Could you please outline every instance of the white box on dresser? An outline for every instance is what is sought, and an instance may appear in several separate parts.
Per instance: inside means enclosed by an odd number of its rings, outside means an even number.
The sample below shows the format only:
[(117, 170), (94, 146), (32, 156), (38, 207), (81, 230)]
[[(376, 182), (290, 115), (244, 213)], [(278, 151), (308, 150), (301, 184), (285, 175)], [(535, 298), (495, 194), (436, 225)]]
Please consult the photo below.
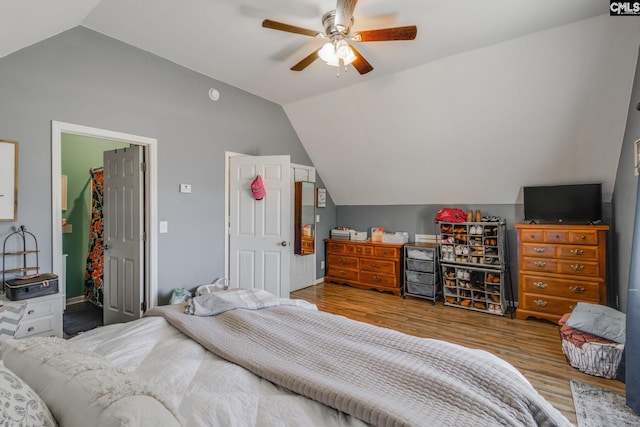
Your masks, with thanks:
[[(19, 311), (20, 307), (24, 305), (24, 309), (20, 318), (16, 320), (18, 323), (15, 332), (14, 338), (25, 338), (35, 336), (52, 336), (63, 337), (62, 303), (63, 293), (54, 294), (17, 301), (8, 300), (5, 295), (0, 295), (0, 324), (3, 323), (3, 312), (8, 316), (10, 311), (13, 314)], [(6, 333), (0, 332), (0, 339), (12, 338)]]

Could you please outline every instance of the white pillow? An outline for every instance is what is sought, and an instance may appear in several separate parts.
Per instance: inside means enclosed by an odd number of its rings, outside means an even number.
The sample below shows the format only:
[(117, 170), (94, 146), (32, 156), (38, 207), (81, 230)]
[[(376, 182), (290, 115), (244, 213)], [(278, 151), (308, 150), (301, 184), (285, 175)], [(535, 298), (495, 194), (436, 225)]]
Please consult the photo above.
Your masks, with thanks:
[(22, 340), (9, 340), (2, 342), (2, 357), (6, 366), (16, 373), (37, 392), (60, 424), (66, 427), (87, 427), (87, 420), (91, 420), (91, 425), (98, 427), (149, 426), (176, 427), (180, 425), (172, 411), (158, 399), (147, 383), (135, 374), (127, 373), (111, 365), (109, 361), (96, 353), (79, 350), (76, 344), (54, 337), (36, 337)]
[(25, 427), (53, 427), (57, 426), (56, 422), (52, 415), (47, 407), (37, 394), (20, 378), (13, 372), (4, 366), (3, 362), (0, 360), (0, 419), (2, 425), (19, 425)]

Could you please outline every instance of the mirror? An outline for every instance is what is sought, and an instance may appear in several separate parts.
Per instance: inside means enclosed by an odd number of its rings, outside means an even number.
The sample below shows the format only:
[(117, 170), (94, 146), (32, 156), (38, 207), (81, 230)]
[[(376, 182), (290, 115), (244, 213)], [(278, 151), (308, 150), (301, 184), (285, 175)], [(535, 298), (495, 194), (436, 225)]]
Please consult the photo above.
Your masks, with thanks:
[(294, 226), (295, 230), (294, 253), (298, 255), (309, 255), (315, 253), (315, 184), (311, 182), (297, 181), (295, 184), (294, 209)]

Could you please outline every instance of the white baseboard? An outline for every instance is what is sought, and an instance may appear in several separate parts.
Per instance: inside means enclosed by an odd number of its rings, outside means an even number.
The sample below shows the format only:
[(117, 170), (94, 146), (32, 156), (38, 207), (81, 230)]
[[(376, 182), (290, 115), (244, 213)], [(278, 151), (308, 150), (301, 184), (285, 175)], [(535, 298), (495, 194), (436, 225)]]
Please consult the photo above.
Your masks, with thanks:
[(69, 305), (75, 304), (82, 303), (90, 300), (85, 296), (76, 296), (78, 297), (74, 297), (66, 299), (66, 304)]

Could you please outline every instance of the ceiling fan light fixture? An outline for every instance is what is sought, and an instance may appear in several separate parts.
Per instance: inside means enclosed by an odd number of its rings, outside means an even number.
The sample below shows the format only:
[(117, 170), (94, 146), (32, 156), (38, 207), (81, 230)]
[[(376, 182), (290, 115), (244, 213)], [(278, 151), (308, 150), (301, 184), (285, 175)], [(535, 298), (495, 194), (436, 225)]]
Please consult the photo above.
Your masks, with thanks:
[(339, 66), (342, 60), (342, 65), (348, 65), (355, 61), (356, 57), (350, 45), (345, 40), (341, 40), (337, 42), (327, 42), (318, 52), (318, 56), (328, 65), (335, 66)]

